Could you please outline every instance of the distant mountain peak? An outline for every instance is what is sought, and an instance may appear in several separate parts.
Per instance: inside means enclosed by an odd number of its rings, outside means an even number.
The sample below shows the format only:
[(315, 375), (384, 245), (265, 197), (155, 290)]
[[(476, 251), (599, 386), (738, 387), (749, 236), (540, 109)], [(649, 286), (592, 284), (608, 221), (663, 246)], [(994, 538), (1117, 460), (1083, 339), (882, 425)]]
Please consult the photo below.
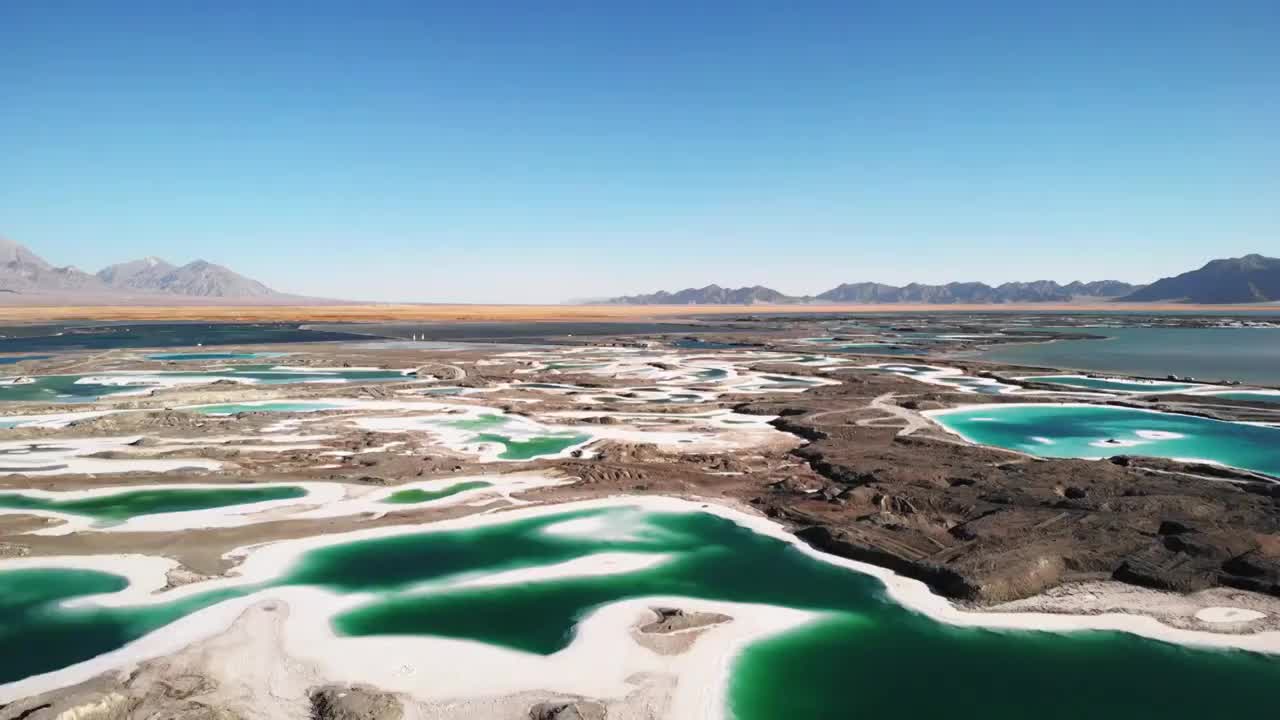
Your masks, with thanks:
[(19, 243), (0, 236), (0, 290), (18, 296), (67, 298), (128, 299), (136, 297), (170, 297), (259, 300), (284, 297), (261, 283), (205, 260), (197, 260), (180, 267), (154, 256), (108, 266), (95, 274), (89, 274), (73, 266), (55, 267)]
[(1183, 302), (1205, 304), (1219, 304), (1271, 302), (1280, 301), (1280, 259), (1254, 253), (1238, 258), (1224, 258), (1211, 261), (1199, 269), (1165, 278), (1125, 296), (1120, 300), (1135, 302)]
[(110, 266), (99, 272), (98, 277), (109, 286), (118, 290), (213, 298), (261, 298), (278, 294), (263, 284), (239, 274), (223, 266), (199, 258), (179, 268), (159, 258), (149, 257), (143, 259)]
[(749, 287), (727, 288), (715, 284), (711, 284), (700, 288), (689, 288), (673, 293), (662, 291), (650, 294), (616, 298), (606, 301), (615, 304), (633, 304), (637, 305), (656, 304), (688, 305), (705, 304), (749, 305), (754, 304), (777, 304), (795, 302), (799, 300), (771, 288), (758, 285)]
[(7, 238), (0, 237), (0, 264), (11, 265), (19, 265), (49, 269), (53, 267), (43, 259), (36, 255), (23, 245)]

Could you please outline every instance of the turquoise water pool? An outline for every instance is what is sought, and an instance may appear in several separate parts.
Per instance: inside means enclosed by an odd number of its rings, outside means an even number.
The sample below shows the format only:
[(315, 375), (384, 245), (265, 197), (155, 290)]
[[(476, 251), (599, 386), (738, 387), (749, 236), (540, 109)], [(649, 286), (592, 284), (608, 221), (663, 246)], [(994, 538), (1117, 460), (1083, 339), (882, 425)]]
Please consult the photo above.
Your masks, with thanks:
[(1018, 404), (977, 406), (928, 413), (933, 420), (970, 441), (1046, 457), (1065, 458), (1102, 458), (1120, 455), (1138, 455), (1219, 463), (1280, 477), (1280, 428), (1215, 420), (1193, 416), (1108, 406), (1048, 404)]

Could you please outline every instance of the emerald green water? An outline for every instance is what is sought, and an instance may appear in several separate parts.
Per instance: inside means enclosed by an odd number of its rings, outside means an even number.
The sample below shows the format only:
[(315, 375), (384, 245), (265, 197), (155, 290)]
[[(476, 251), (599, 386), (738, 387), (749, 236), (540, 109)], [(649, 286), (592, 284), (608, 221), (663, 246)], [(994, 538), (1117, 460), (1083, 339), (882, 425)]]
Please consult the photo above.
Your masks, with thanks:
[(120, 591), (128, 585), (124, 578), (103, 572), (46, 568), (0, 572), (0, 647), (8, 650), (0, 661), (0, 683), (6, 683), (33, 675), (51, 671), (112, 651), (200, 609), (237, 595), (237, 591), (217, 591), (166, 604), (136, 608), (64, 607), (63, 602), (90, 595)]
[(450, 427), (459, 429), (477, 431), (494, 429), (503, 426), (508, 422), (508, 418), (502, 415), (496, 414), (484, 414), (474, 418), (451, 421), (444, 423)]
[(25, 494), (20, 492), (0, 492), (0, 508), (24, 510), (39, 510), (86, 516), (103, 522), (122, 521), (135, 516), (208, 509), (243, 504), (304, 497), (307, 490), (296, 486), (273, 486), (267, 487), (201, 488), (176, 488), (137, 490), (63, 500)]
[[(107, 652), (203, 607), (273, 586), (312, 586), (372, 598), (332, 618), (332, 627), (343, 635), (388, 637), (421, 634), (475, 640), (539, 655), (550, 655), (570, 644), (578, 621), (599, 605), (657, 594), (804, 608), (820, 613), (817, 623), (750, 645), (736, 661), (727, 699), (737, 720), (866, 716), (1024, 718), (1163, 718), (1255, 717), (1272, 703), (1280, 678), (1280, 659), (1241, 652), (1195, 650), (1112, 632), (1071, 633), (999, 632), (943, 626), (887, 600), (878, 580), (812, 557), (787, 544), (712, 515), (613, 508), (573, 511), (466, 529), (417, 533), (353, 542), (312, 550), (272, 583), (205, 593), (167, 604), (116, 608), (60, 606), (62, 600), (121, 589), (124, 581), (104, 573), (55, 570), (0, 571), (0, 647), (24, 649), (0, 654), (0, 683), (62, 667)], [(642, 570), (607, 576), (555, 578), (509, 585), (441, 587), (448, 579), (558, 564), (600, 552), (665, 553), (673, 559)], [(572, 534), (548, 532), (565, 521), (598, 523)]]
[(779, 718), (981, 718), (992, 720), (1112, 718), (1116, 720), (1251, 717), (1272, 703), (1280, 662), (1256, 656), (1193, 650), (1118, 633), (1088, 632), (1060, 635), (1045, 633), (1014, 633), (942, 627), (920, 616), (897, 613), (868, 619), (842, 615), (754, 644), (738, 659), (729, 694), (737, 720), (771, 720)]
[(932, 415), (933, 420), (973, 442), (1049, 457), (1066, 458), (1095, 458), (1122, 455), (1137, 455), (1178, 459), (1200, 459), (1280, 477), (1280, 428), (1220, 421), (1196, 416), (1151, 412), (1121, 407), (1036, 404), (1032, 405), (991, 405), (939, 412)]
[(480, 433), (469, 441), (477, 443), (493, 443), (500, 444), (505, 448), (497, 457), (506, 460), (527, 460), (539, 457), (555, 455), (571, 447), (588, 441), (591, 436), (585, 434), (541, 436), (520, 440), (496, 433)]
[(398, 491), (387, 497), (382, 502), (396, 504), (415, 504), (429, 502), (452, 496), (466, 491), (483, 488), (492, 487), (492, 483), (481, 481), (470, 481), (454, 484), (439, 490), (427, 490), (419, 488), (414, 488)]

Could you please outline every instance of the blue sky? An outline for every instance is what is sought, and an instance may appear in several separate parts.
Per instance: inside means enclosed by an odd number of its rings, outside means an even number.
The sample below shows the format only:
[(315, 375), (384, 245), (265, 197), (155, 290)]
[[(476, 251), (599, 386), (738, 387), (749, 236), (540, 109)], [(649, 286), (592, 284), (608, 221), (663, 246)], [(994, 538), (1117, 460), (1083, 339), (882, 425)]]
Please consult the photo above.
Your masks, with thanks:
[(755, 2), (748, 0), (617, 2), (127, 2), (14, 0), (0, 4), (0, 234), (24, 243), (54, 263), (90, 268), (145, 255), (219, 261), (286, 291), (379, 300), (545, 302), (706, 284), (766, 284), (792, 293), (819, 292), (843, 281), (1149, 279), (1195, 267), (1210, 258), (1280, 249), (1280, 2), (913, 2)]

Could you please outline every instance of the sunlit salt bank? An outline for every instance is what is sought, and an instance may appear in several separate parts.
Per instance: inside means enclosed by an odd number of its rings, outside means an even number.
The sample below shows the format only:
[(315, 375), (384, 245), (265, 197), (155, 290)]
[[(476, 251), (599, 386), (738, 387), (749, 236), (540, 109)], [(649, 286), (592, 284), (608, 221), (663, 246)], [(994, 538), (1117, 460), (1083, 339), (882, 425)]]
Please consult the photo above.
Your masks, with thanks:
[(928, 365), (893, 363), (883, 363), (863, 367), (863, 369), (874, 370), (891, 373), (929, 384), (943, 386), (960, 392), (984, 394), (1014, 394), (1020, 392), (1022, 388), (991, 378), (977, 377), (966, 375), (961, 369)]
[(48, 491), (29, 489), (0, 490), (0, 512), (48, 517), (62, 521), (58, 524), (33, 530), (30, 535), (64, 535), (76, 532), (174, 532), (194, 529), (236, 527), (275, 520), (343, 517), (360, 514), (380, 514), (419, 507), (478, 502), (485, 504), (500, 500), (513, 505), (528, 504), (518, 496), (526, 491), (566, 484), (570, 479), (546, 473), (508, 473), (418, 481), (386, 489), (359, 484), (308, 481), (284, 483), (226, 484), (194, 483), (160, 483), (137, 487), (112, 486), (77, 490)]
[(115, 411), (92, 411), (30, 415), (12, 415), (0, 416), (0, 429), (30, 428), (35, 429), (57, 429), (64, 428), (76, 422), (106, 415)]
[(565, 456), (580, 450), (594, 439), (591, 433), (575, 428), (549, 426), (530, 418), (483, 406), (423, 401), (392, 401), (323, 398), (312, 401), (266, 401), (219, 405), (193, 406), (185, 409), (198, 413), (224, 416), (250, 412), (302, 413), (317, 416), (314, 420), (347, 422), (363, 430), (392, 433), (422, 432), (444, 446), (488, 460), (516, 461)]
[(321, 368), (294, 366), (255, 365), (231, 365), (197, 371), (130, 372), (118, 371), (86, 375), (23, 376), (0, 378), (0, 401), (21, 402), (88, 402), (112, 395), (145, 395), (160, 389), (211, 384), (220, 380), (247, 384), (273, 385), (301, 383), (315, 384), (319, 383), (342, 384), (361, 382), (384, 382), (413, 379), (413, 370), (390, 370), (375, 368)]
[(477, 456), (484, 460), (517, 461), (566, 456), (582, 449), (595, 438), (589, 433), (571, 429), (559, 429), (522, 416), (512, 415), (495, 409), (471, 406), (455, 408), (446, 413), (415, 414), (379, 417), (356, 417), (350, 421), (360, 429), (381, 432), (424, 432), (435, 441), (452, 449)]
[(577, 385), (558, 383), (530, 382), (516, 382), (503, 385), (498, 389), (506, 389), (527, 391), (570, 398), (576, 403), (585, 404), (611, 403), (630, 404), (687, 404), (713, 401), (719, 393), (678, 388), (648, 387), (593, 388)]
[[(636, 678), (655, 673), (677, 675), (666, 718), (850, 718), (868, 710), (885, 715), (942, 716), (948, 708), (981, 717), (1015, 718), (1042, 704), (1051, 688), (1088, 688), (1052, 696), (1054, 717), (1148, 717), (1153, 695), (1133, 692), (1135, 681), (1160, 687), (1161, 718), (1245, 717), (1270, 701), (1280, 677), (1280, 661), (1267, 654), (1182, 647), (1149, 638), (1222, 648), (1280, 652), (1280, 632), (1228, 636), (1168, 628), (1150, 619), (1115, 615), (1089, 616), (967, 613), (928, 593), (922, 584), (808, 549), (768, 521), (714, 506), (670, 499), (616, 499), (464, 518), (425, 526), (386, 528), (278, 543), (247, 550), (237, 576), (158, 592), (172, 563), (154, 557), (0, 560), (0, 631), (7, 645), (25, 652), (0, 654), (0, 702), (77, 682), (219, 633), (259, 599), (283, 600), (278, 665), (291, 656), (339, 682), (364, 683), (426, 701), (452, 701), (534, 692), (617, 699), (637, 691)], [(675, 607), (727, 616), (681, 653), (661, 655), (638, 645), (634, 628), (653, 619), (652, 607)], [(306, 685), (284, 683), (279, 702), (303, 701)], [(947, 693), (919, 692), (922, 678), (947, 678)]]
[(574, 481), (557, 473), (531, 472), (512, 472), (454, 477), (411, 482), (390, 487), (372, 488), (362, 485), (343, 485), (347, 497), (339, 501), (329, 502), (292, 513), (291, 517), (301, 519), (341, 517), (359, 514), (381, 514), (418, 509), (427, 506), (433, 507), (460, 505), (488, 506), (496, 501), (502, 501), (509, 505), (521, 505), (530, 504), (520, 496), (529, 491), (568, 484)]
[(163, 472), (182, 469), (199, 470), (215, 470), (223, 465), (215, 460), (192, 458), (121, 457), (94, 457), (101, 453), (112, 452), (128, 454), (141, 438), (137, 436), (125, 437), (62, 439), (36, 442), (30, 441), (16, 441), (0, 443), (0, 475), (26, 474), (39, 475), (90, 473)]
[(709, 411), (689, 413), (596, 411), (592, 410), (557, 411), (546, 413), (545, 417), (550, 420), (580, 421), (607, 418), (613, 421), (608, 424), (591, 423), (591, 432), (594, 437), (622, 442), (652, 444), (666, 452), (707, 452), (716, 453), (770, 446), (794, 446), (800, 441), (793, 435), (776, 430), (770, 423), (777, 416), (740, 414), (729, 410), (718, 409)]
[(1003, 404), (974, 406), (924, 413), (943, 427), (971, 442), (1047, 457), (1097, 459), (1121, 455), (1135, 455), (1222, 464), (1280, 477), (1280, 428), (1263, 425), (1215, 420), (1201, 417), (1121, 407), (1073, 404)]
[[(533, 364), (517, 373), (560, 371), (601, 376), (635, 383), (636, 387), (625, 390), (645, 391), (652, 387), (654, 392), (667, 393), (666, 401), (670, 403), (677, 393), (701, 393), (711, 399), (730, 393), (753, 394), (799, 392), (837, 382), (827, 378), (784, 375), (748, 370), (745, 365), (762, 362), (794, 362), (819, 367), (841, 364), (839, 359), (761, 351), (742, 351), (727, 355), (693, 355), (645, 352), (632, 348), (582, 348), (568, 350), (506, 353), (502, 356)], [(616, 394), (619, 389), (615, 388), (600, 395)]]

